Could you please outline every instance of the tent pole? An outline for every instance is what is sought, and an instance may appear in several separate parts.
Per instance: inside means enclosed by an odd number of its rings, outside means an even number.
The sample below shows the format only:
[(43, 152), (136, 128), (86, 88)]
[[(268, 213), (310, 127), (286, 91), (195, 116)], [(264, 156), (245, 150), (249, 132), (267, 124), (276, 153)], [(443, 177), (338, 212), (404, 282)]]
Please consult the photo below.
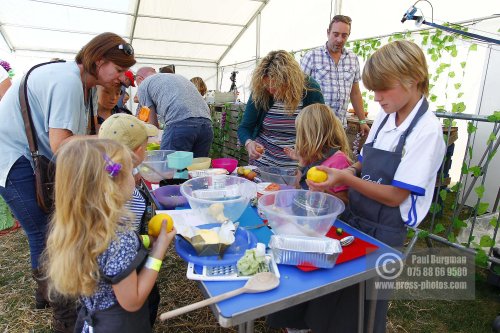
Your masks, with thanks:
[[(340, 15), (342, 12), (342, 0), (335, 0), (334, 15)], [(331, 17), (330, 20), (332, 19)]]
[(138, 13), (140, 5), (140, 0), (136, 0), (136, 6), (134, 12), (132, 25), (130, 33), (130, 44), (134, 43), (133, 42), (135, 32), (136, 24), (138, 16)]
[(5, 43), (9, 49), (11, 53), (15, 51), (13, 46), (8, 37), (3, 27), (3, 25), (4, 24), (0, 23), (0, 34), (3, 39), (5, 42)]
[(261, 24), (261, 13), (259, 12), (256, 19), (256, 59), (255, 57), (256, 65), (260, 57), (260, 50)]

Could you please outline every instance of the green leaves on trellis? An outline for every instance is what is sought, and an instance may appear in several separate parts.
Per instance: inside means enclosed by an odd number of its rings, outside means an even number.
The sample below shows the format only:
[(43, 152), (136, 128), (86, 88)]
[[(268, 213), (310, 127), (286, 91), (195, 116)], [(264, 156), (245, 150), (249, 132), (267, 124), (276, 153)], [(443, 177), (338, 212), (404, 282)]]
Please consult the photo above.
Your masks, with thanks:
[(455, 113), (461, 113), (465, 111), (466, 107), (465, 103), (464, 102), (460, 102), (458, 103), (452, 103), (452, 112)]
[(495, 215), (489, 222), (489, 223), (492, 227), (497, 228), (498, 223), (498, 219)]
[(477, 44), (472, 44), (469, 48), (470, 51), (477, 51)]
[(483, 198), (484, 193), (485, 189), (484, 185), (479, 185), (481, 186), (477, 186), (474, 190), (476, 193), (478, 197), (479, 198)]
[(477, 129), (476, 125), (475, 127), (473, 123), (474, 122), (468, 122), (467, 125), (467, 130), (468, 134), (470, 134), (474, 133)]
[(479, 177), (481, 175), (482, 169), (481, 167), (477, 166), (473, 166), (468, 169), (468, 172), (472, 173), (474, 176), (475, 177)]
[(495, 245), (495, 241), (488, 235), (483, 235), (480, 240), (479, 246), (480, 245), (482, 247), (490, 247)]
[(453, 220), (453, 228), (458, 229), (465, 227), (467, 227), (467, 223), (457, 217), (456, 216)]
[(493, 111), (495, 112), (491, 115), (486, 118), (491, 122), (500, 122), (500, 111)]
[(489, 203), (485, 202), (479, 202), (477, 206), (476, 207), (477, 215), (481, 215), (486, 213), (489, 206)]
[(488, 256), (484, 250), (480, 248), (477, 248), (476, 251), (477, 251), (475, 259), (475, 262), (477, 266), (486, 268), (488, 265)]
[(433, 232), (434, 234), (438, 234), (446, 230), (446, 228), (442, 225), (444, 224), (438, 223), (435, 227)]

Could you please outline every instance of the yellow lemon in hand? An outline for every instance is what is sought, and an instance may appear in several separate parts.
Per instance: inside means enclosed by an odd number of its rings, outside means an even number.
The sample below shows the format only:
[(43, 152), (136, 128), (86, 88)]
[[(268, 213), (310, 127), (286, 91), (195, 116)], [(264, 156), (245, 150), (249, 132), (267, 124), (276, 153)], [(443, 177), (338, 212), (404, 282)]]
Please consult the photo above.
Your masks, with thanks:
[(157, 237), (159, 236), (163, 220), (167, 220), (167, 232), (170, 232), (173, 228), (173, 220), (170, 215), (166, 214), (158, 214), (154, 216), (153, 216), (148, 223), (148, 235), (152, 236)]
[(307, 173), (307, 179), (316, 183), (318, 183), (326, 181), (328, 177), (327, 173), (321, 170), (319, 170), (315, 167), (313, 167), (309, 169)]

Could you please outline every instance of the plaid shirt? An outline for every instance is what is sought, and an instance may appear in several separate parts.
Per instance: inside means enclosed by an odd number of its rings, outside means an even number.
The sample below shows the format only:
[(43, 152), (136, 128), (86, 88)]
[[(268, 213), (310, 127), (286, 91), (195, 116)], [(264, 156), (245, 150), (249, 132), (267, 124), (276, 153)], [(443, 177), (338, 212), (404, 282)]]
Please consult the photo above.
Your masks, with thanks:
[(302, 57), (300, 65), (305, 74), (312, 76), (320, 85), (326, 104), (330, 106), (345, 126), (347, 125), (346, 113), (353, 84), (361, 79), (359, 62), (357, 57), (353, 52), (343, 48), (339, 62), (337, 65), (331, 57), (325, 44), (308, 52)]

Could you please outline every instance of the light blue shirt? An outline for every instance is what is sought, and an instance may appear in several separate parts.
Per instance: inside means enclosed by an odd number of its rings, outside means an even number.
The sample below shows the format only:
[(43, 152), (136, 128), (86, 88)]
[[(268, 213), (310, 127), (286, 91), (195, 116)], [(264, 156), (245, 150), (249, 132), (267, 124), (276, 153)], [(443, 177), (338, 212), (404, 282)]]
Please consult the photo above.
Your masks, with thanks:
[[(83, 90), (79, 67), (75, 62), (67, 62), (41, 66), (33, 71), (28, 78), (28, 97), (32, 118), (38, 138), (37, 138), (39, 152), (48, 158), (52, 158), (53, 154), (50, 148), (48, 132), (49, 128), (70, 130), (74, 135), (85, 135), (88, 123), (88, 116), (84, 101)], [(0, 102), (0, 186), (4, 186), (9, 172), (13, 164), (23, 155), (29, 160), (32, 161), (20, 108), (19, 95), (19, 89), (21, 78), (20, 74)]]

